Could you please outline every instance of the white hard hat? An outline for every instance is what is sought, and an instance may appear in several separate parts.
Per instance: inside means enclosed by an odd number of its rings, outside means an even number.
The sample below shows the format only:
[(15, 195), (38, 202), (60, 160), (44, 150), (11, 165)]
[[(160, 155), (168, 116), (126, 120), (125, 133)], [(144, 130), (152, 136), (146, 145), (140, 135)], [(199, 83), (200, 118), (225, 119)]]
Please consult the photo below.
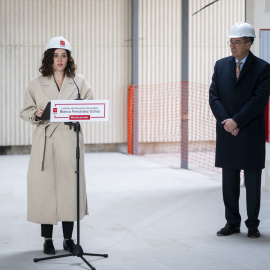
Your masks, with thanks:
[(229, 33), (228, 38), (249, 37), (251, 37), (255, 38), (256, 37), (254, 28), (253, 27), (253, 26), (245, 22), (236, 22), (231, 28)]
[(68, 41), (64, 38), (62, 36), (58, 36), (58, 37), (51, 38), (47, 43), (45, 47), (45, 48), (44, 52), (48, 50), (49, 49), (53, 49), (53, 48), (57, 49), (59, 48), (69, 50), (71, 52), (72, 52), (71, 47), (69, 41)]

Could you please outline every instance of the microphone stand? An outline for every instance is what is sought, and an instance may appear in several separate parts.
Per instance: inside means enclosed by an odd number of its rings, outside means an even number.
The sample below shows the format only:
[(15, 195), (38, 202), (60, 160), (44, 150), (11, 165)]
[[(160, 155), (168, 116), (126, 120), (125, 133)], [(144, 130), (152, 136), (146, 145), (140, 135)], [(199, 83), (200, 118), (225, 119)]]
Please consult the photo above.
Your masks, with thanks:
[[(80, 153), (79, 140), (80, 124), (81, 123), (77, 122), (75, 124), (71, 125), (70, 124), (70, 129), (73, 125), (73, 128), (76, 133), (77, 140), (76, 153), (76, 171), (75, 171), (77, 182), (77, 244), (76, 244), (72, 253), (68, 254), (53, 256), (41, 258), (35, 258), (34, 261), (35, 262), (60, 258), (74, 256), (80, 257), (91, 269), (92, 270), (97, 270), (83, 257), (84, 255), (89, 256), (95, 256), (107, 258), (109, 254), (103, 254), (85, 253), (82, 248), (80, 244), (80, 192), (79, 175), (80, 171), (79, 167)], [(71, 73), (70, 69), (68, 69), (70, 75), (74, 82), (76, 86), (78, 91), (77, 98), (76, 100), (82, 100), (80, 97), (79, 89)]]

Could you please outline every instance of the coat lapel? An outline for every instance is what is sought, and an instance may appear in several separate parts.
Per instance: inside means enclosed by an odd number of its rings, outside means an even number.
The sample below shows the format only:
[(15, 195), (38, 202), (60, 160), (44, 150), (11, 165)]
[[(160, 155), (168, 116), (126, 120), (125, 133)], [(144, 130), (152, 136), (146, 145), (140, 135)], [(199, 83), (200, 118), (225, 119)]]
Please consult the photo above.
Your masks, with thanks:
[(253, 54), (250, 51), (249, 54), (243, 67), (241, 71), (237, 82), (239, 82), (248, 72), (251, 68), (254, 62), (254, 58), (255, 58)]
[(235, 59), (233, 56), (229, 58), (229, 66), (231, 77), (234, 83), (236, 83), (236, 68)]
[(65, 76), (63, 83), (61, 87), (60, 92), (57, 98), (59, 100), (65, 100), (69, 99), (74, 92), (75, 91), (77, 91), (77, 89), (72, 79), (72, 78)]
[(47, 77), (42, 77), (42, 89), (43, 93), (47, 96), (49, 100), (56, 100), (59, 93), (58, 89), (54, 80), (53, 76), (49, 77), (51, 78)]

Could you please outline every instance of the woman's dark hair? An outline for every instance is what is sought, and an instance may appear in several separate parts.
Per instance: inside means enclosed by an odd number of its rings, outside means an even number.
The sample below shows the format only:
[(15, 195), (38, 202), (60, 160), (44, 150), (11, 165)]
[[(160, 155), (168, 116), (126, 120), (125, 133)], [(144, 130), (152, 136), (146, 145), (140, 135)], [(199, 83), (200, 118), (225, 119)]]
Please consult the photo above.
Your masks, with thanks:
[[(39, 70), (42, 75), (45, 76), (51, 77), (52, 76), (54, 72), (52, 67), (54, 62), (53, 57), (56, 49), (49, 49), (44, 52), (42, 60), (42, 64)], [(65, 75), (68, 77), (70, 77), (70, 75), (68, 71), (68, 69), (70, 69), (72, 76), (75, 77), (75, 74), (76, 66), (69, 50), (66, 50), (68, 59), (66, 68), (65, 69)]]

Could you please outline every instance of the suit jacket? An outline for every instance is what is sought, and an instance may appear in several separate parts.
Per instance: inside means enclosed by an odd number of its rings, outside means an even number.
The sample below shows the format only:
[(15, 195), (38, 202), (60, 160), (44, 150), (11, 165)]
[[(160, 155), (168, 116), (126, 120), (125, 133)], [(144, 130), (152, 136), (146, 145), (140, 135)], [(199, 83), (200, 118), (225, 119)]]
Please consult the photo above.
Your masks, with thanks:
[[(265, 108), (268, 102), (270, 86), (270, 65), (265, 61), (255, 56), (250, 51), (248, 56), (237, 81), (236, 70), (235, 58), (232, 56), (224, 58), (216, 62), (209, 92), (209, 101), (211, 109), (217, 121), (216, 130), (216, 153), (215, 166), (225, 168), (236, 169), (255, 170), (265, 168)], [(235, 120), (241, 132), (236, 136), (231, 135), (230, 133), (226, 132), (221, 122), (227, 118), (231, 118)]]

